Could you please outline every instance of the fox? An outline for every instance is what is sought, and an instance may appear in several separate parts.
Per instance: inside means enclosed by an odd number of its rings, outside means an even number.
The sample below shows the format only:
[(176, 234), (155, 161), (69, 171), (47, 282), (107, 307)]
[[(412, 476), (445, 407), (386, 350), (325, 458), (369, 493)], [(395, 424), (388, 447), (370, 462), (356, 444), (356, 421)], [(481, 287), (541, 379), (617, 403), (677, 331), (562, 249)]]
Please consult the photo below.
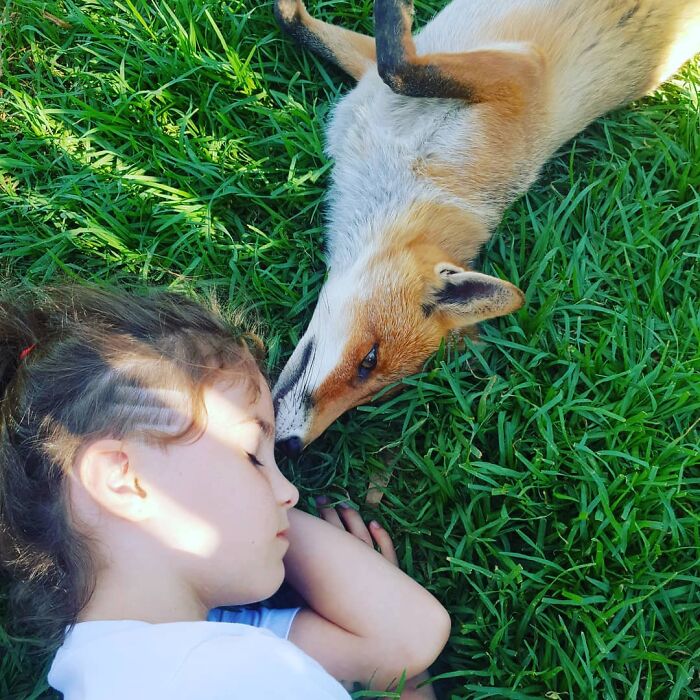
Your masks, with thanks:
[(446, 338), (478, 334), (478, 323), (514, 312), (524, 304), (524, 293), (510, 282), (474, 270), (474, 260), (495, 229), (505, 209), (532, 185), (546, 161), (565, 143), (602, 114), (649, 94), (700, 49), (700, 0), (452, 0), (414, 36), (412, 0), (374, 0), (374, 38), (313, 18), (301, 0), (275, 0), (274, 13), (282, 30), (300, 44), (346, 72), (357, 84), (335, 104), (326, 128), (326, 152), (333, 163), (327, 198), (326, 252), (327, 275), (308, 326), (273, 388), (277, 447), (295, 457), (345, 411), (371, 400), (380, 390), (419, 370)]

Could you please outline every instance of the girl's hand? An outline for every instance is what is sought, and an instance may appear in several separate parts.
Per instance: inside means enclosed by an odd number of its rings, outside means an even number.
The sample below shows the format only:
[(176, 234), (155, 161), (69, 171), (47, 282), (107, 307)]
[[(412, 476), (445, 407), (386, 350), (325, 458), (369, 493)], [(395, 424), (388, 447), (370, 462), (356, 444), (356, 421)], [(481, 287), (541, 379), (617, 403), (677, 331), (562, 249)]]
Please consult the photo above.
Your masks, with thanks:
[(450, 630), (449, 614), (430, 593), (396, 566), (397, 557), (389, 534), (377, 525), (366, 526), (357, 512), (351, 509), (335, 509), (321, 502), (322, 517), (317, 517), (296, 509), (289, 510), (290, 527), (287, 533), (290, 545), (284, 560), (288, 583), (300, 594), (308, 605), (295, 616), (288, 639), (317, 660), (337, 680), (356, 682), (382, 690), (394, 686), (404, 674), (410, 678), (418, 675), (431, 665), (447, 641)]
[(398, 567), (398, 560), (393, 542), (388, 532), (375, 520), (370, 521), (367, 526), (358, 511), (346, 503), (341, 503), (334, 507), (330, 505), (329, 497), (323, 496), (315, 499), (322, 519), (340, 529), (344, 529), (372, 548), (376, 547), (385, 559), (394, 565)]
[[(330, 524), (353, 535), (372, 548), (377, 548), (384, 558), (392, 564), (398, 567), (398, 559), (393, 542), (389, 534), (376, 520), (372, 520), (366, 525), (358, 511), (346, 503), (341, 503), (334, 507), (330, 505), (330, 498), (323, 496), (316, 499), (320, 517)], [(401, 700), (436, 700), (435, 693), (431, 685), (420, 685), (429, 679), (429, 674), (425, 672), (406, 680), (401, 696)], [(346, 690), (352, 690), (352, 684), (345, 683)]]

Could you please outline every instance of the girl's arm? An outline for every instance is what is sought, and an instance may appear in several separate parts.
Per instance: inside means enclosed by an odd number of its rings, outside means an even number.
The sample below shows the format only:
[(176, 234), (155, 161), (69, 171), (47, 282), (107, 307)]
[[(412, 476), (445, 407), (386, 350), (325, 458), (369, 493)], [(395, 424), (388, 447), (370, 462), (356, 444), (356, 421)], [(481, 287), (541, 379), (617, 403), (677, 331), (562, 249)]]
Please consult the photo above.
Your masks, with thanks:
[[(305, 599), (309, 607), (298, 614), (292, 626), (289, 639), (322, 664), (327, 671), (340, 680), (361, 682), (375, 688), (385, 688), (393, 684), (404, 674), (409, 678), (422, 672), (432, 663), (446, 643), (450, 630), (450, 620), (446, 611), (432, 595), (378, 553), (351, 534), (294, 508), (290, 513), (290, 548), (285, 558), (287, 579)], [(347, 511), (345, 519), (361, 518), (355, 511)]]

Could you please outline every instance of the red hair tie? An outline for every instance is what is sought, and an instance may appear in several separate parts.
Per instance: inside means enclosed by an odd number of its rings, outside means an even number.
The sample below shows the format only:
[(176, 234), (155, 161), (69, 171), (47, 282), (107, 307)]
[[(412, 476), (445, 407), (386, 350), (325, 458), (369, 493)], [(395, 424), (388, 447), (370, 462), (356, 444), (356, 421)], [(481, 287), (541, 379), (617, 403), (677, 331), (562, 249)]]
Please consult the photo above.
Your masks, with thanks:
[(24, 360), (33, 350), (36, 346), (36, 343), (33, 344), (27, 347), (22, 350), (19, 356), (19, 360), (20, 362)]

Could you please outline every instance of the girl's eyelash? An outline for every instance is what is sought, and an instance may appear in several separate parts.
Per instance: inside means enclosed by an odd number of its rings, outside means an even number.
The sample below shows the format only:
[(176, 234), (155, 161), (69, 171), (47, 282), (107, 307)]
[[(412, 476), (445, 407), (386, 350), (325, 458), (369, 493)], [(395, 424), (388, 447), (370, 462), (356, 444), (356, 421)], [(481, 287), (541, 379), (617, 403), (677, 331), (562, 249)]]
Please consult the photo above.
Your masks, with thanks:
[(248, 452), (246, 453), (249, 459), (254, 466), (259, 467), (263, 466), (262, 462), (257, 458), (255, 454)]

